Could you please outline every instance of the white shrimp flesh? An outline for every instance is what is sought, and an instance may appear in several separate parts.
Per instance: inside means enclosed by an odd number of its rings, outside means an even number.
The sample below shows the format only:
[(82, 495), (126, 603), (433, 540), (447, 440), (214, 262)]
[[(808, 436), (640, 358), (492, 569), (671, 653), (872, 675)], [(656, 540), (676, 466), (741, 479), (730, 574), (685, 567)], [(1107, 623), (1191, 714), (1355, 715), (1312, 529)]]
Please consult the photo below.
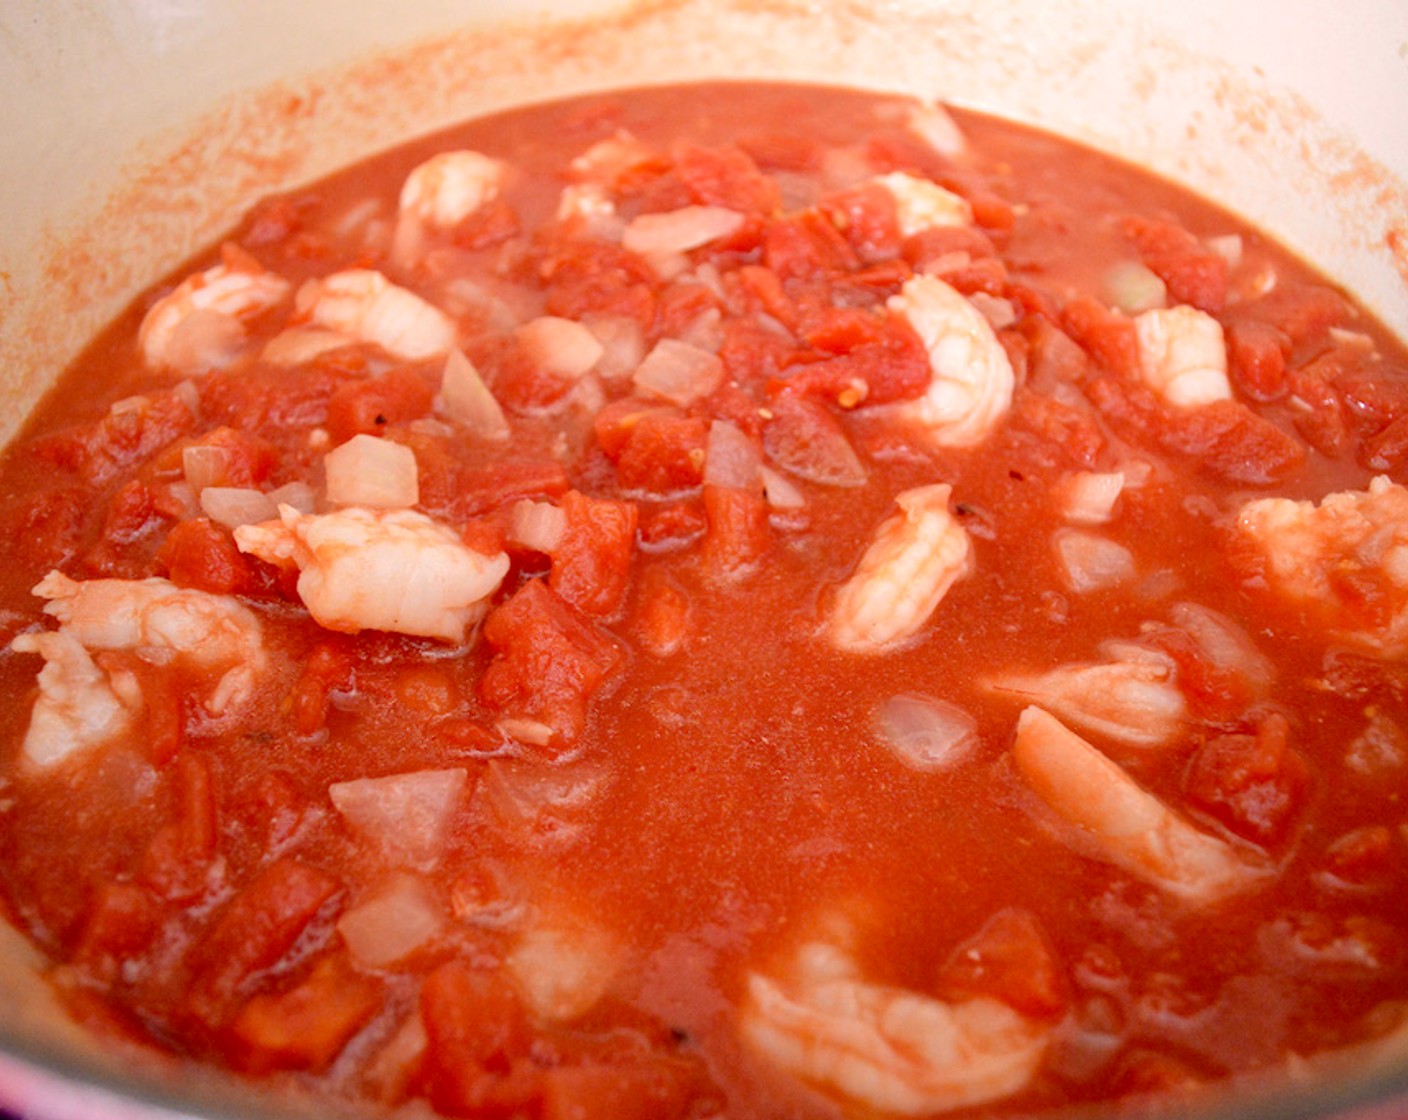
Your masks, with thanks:
[[(1264, 556), (1268, 583), (1284, 596), (1329, 610), (1340, 638), (1383, 655), (1395, 657), (1408, 653), (1408, 489), (1378, 475), (1365, 490), (1331, 493), (1319, 504), (1285, 498), (1256, 499), (1243, 506), (1237, 518), (1237, 529), (1252, 541)], [(1338, 590), (1350, 582), (1359, 592), (1347, 600)], [(1366, 591), (1372, 587), (1377, 592), (1365, 610)]]
[(1012, 754), (1019, 772), (1039, 797), (1076, 830), (1080, 851), (1112, 864), (1189, 904), (1203, 906), (1251, 888), (1263, 880), (1267, 870), (1226, 842), (1201, 831), (1136, 783), (1124, 770), (1042, 708), (1030, 706), (1021, 713)]
[(859, 653), (881, 653), (901, 645), (920, 631), (954, 583), (972, 569), (971, 544), (967, 533), (947, 508), (952, 488), (947, 484), (933, 484), (903, 492), (895, 498), (900, 510), (881, 524), (852, 575), (837, 592), (830, 616), (830, 636), (838, 648)]
[(792, 975), (784, 983), (757, 973), (751, 974), (741, 1028), (744, 1039), (757, 1053), (800, 1080), (841, 1098), (843, 1105), (894, 1115), (925, 1115), (994, 1101), (1017, 1093), (1029, 1083), (1047, 1050), (1052, 1027), (1026, 1017), (1004, 1003), (984, 995), (952, 1004), (908, 990), (865, 981), (848, 953), (827, 941), (812, 941), (799, 949)]
[(286, 300), (292, 286), (282, 277), (259, 267), (253, 260), (222, 263), (186, 278), (171, 292), (154, 303), (147, 312), (138, 330), (138, 344), (145, 363), (154, 370), (192, 376), (226, 368), (242, 353), (247, 339), (246, 323)]
[(1189, 710), (1177, 680), (1177, 668), (1171, 656), (1131, 643), (1118, 643), (1105, 661), (1070, 663), (1039, 673), (1007, 675), (990, 680), (987, 687), (1000, 693), (1011, 693), (1042, 706), (1085, 731), (1104, 736), (1134, 747), (1155, 747), (1170, 744), (1184, 731)]
[(1221, 324), (1209, 314), (1187, 305), (1169, 308), (1153, 308), (1139, 314), (1134, 318), (1142, 379), (1169, 404), (1182, 408), (1195, 407), (1233, 398), (1227, 374), (1227, 354)]
[(304, 323), (338, 333), (352, 340), (374, 344), (393, 357), (411, 362), (447, 355), (456, 343), (456, 324), (444, 312), (406, 288), (392, 284), (383, 274), (371, 269), (351, 269), (304, 282), (295, 296), (295, 316)]
[(393, 257), (403, 268), (423, 257), (428, 234), (452, 229), (482, 207), (500, 196), (508, 168), (500, 161), (471, 150), (457, 150), (439, 153), (413, 169), (405, 181), (400, 194), (397, 224), (393, 242)]
[(972, 208), (966, 199), (929, 180), (899, 170), (875, 178), (873, 182), (885, 188), (895, 200), (900, 234), (907, 238), (932, 228), (972, 225), (973, 220)]
[(34, 763), (47, 767), (73, 751), (98, 746), (120, 733), (143, 706), (130, 673), (118, 678), (92, 658), (95, 653), (130, 651), (158, 666), (174, 663), (218, 677), (203, 705), (215, 717), (250, 700), (267, 661), (258, 617), (233, 598), (175, 586), (164, 579), (76, 581), (53, 570), (34, 588), (34, 594), (49, 600), (44, 611), (61, 623), (57, 631), (21, 634), (11, 644), (16, 651), (38, 653), (47, 661), (39, 676), (40, 692), (25, 740), (25, 752)]
[(235, 529), (237, 547), (274, 564), (299, 568), (298, 593), (313, 619), (326, 629), (354, 633), (368, 628), (463, 643), (470, 627), (479, 620), (510, 566), (503, 551), (490, 556), (470, 548), (456, 532), (421, 513), (408, 509), (380, 510), (351, 507), (325, 514), (304, 514), (289, 506), (281, 506), (279, 519)]
[(1011, 363), (988, 320), (961, 294), (936, 276), (918, 275), (906, 280), (899, 294), (890, 298), (887, 305), (891, 313), (904, 317), (918, 335), (928, 355), (932, 380), (922, 396), (895, 406), (897, 417), (920, 428), (934, 445), (946, 447), (968, 447), (983, 442), (1010, 410), (1015, 381)]

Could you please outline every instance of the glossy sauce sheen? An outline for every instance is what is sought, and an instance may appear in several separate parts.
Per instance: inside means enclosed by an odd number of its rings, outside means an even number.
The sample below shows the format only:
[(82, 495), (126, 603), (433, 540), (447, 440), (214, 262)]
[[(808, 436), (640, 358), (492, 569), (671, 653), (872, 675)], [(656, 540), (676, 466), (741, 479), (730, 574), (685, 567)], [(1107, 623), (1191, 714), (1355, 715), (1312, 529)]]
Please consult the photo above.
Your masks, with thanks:
[[(240, 598), (261, 620), (269, 663), (248, 706), (224, 722), (201, 710), (190, 668), (128, 653), (147, 705), (129, 734), (36, 772), (21, 753), (39, 658), (12, 652), (0, 659), (0, 888), (12, 918), (52, 958), (54, 982), (81, 1018), (120, 1037), (273, 1077), (286, 1069), (333, 1095), (395, 1104), (414, 1095), (466, 1115), (635, 1115), (813, 1116), (864, 1106), (852, 1089), (780, 1062), (745, 1029), (751, 977), (786, 978), (806, 943), (840, 945), (867, 984), (955, 1005), (990, 997), (1039, 1026), (1045, 1048), (1032, 1076), (981, 1108), (1011, 1111), (1185, 1088), (1366, 1041), (1395, 1031), (1408, 986), (1405, 675), (1401, 655), (1345, 641), (1318, 608), (1277, 593), (1234, 525), (1245, 502), (1277, 493), (1304, 500), (1408, 475), (1408, 386), (1403, 349), (1309, 270), (1208, 204), (1069, 143), (976, 115), (955, 113), (972, 153), (960, 161), (935, 153), (907, 126), (909, 103), (836, 90), (719, 85), (631, 92), (505, 113), (399, 149), (252, 211), (230, 240), (292, 285), (348, 267), (375, 268), (436, 302), (466, 276), (505, 301), (458, 309), (459, 340), (509, 414), (510, 440), (488, 443), (432, 416), (444, 360), (392, 361), (361, 345), (284, 372), (256, 358), (289, 306), (256, 319), (231, 368), (187, 378), (146, 368), (134, 337), (161, 286), (93, 344), (46, 401), (3, 462), (0, 594), (6, 637), (50, 626), (30, 590), (52, 567), (78, 579), (155, 577)], [(470, 643), (322, 629), (302, 610), (292, 574), (236, 550), (228, 529), (202, 524), (184, 485), (182, 447), (231, 428), (254, 489), (321, 480), (323, 451), (363, 429), (416, 451), (421, 509), (486, 549), (504, 541), (517, 500), (550, 501), (567, 509), (586, 567), (508, 544), (512, 568)], [(1022, 698), (984, 685), (994, 677), (1101, 660), (1101, 643), (1137, 640), (1172, 654), (1188, 712), (1172, 742), (1149, 748), (1081, 732), (1168, 807), (1266, 873), (1236, 896), (1196, 905), (1113, 864), (1040, 800), (1011, 758)], [(853, 307), (873, 325), (912, 270), (927, 267), (994, 314), (1018, 383), (1010, 411), (976, 447), (932, 447), (870, 401), (791, 380), (852, 348), (856, 320), (832, 320), (805, 346), (787, 308)], [(644, 263), (575, 285), (556, 210), (573, 158), (622, 129), (658, 154), (617, 197), (622, 215), (708, 204), (743, 210), (769, 178), (781, 188), (723, 245), (689, 250), (680, 266), (709, 282), (663, 281)], [(669, 414), (649, 448), (610, 418), (632, 381), (592, 375), (569, 393), (503, 342), (513, 320), (604, 309), (639, 321), (647, 346), (668, 335), (724, 340), (726, 387)], [(831, 604), (900, 494), (943, 481), (973, 561), (914, 638), (874, 655), (841, 650), (827, 637)], [(1204, 421), (1129, 388), (1127, 318), (1109, 309), (1111, 268), (1140, 263), (1183, 279), (1227, 331), (1234, 405)], [(442, 854), (409, 868), (352, 829), (327, 792), (334, 782), (463, 768)], [(401, 182), (431, 154), (464, 147), (512, 167), (500, 198), (405, 267), (387, 258)], [(1056, 556), (1064, 479), (1147, 463), (1097, 534), (1128, 549), (1135, 573), (1108, 589), (1073, 591)], [(543, 702), (559, 653), (506, 672), (507, 600), (534, 605), (548, 587), (601, 680)], [(938, 181), (973, 204), (969, 228), (900, 244), (873, 200), (840, 192), (896, 169)], [(907, 765), (876, 731), (875, 712), (901, 694), (953, 704), (977, 725), (967, 752), (939, 769)], [(346, 946), (339, 917), (407, 881), (439, 918), (437, 931), (400, 960), (370, 965)], [(699, 485), (709, 421), (731, 420), (803, 494), (801, 509), (767, 509), (758, 490), (720, 497)], [(509, 961), (532, 929), (557, 931), (602, 985), (568, 1013), (545, 1015)], [(1270, 685), (1254, 688), (1180, 629), (1180, 603), (1215, 611), (1274, 664)], [(823, 448), (779, 467), (797, 399), (854, 450), (864, 484), (831, 485), (802, 475), (852, 469)], [(582, 527), (568, 491), (635, 510), (623, 564)], [(1373, 626), (1402, 593), (1357, 576), (1339, 590)], [(1237, 233), (1241, 257), (1209, 296), (1207, 240)], [(804, 246), (770, 228), (820, 199)], [(693, 180), (679, 174), (684, 143), (723, 153)], [(137, 427), (106, 423), (113, 401), (148, 399)], [(772, 321), (759, 334), (712, 334), (766, 305)], [(767, 266), (792, 304), (765, 302)]]

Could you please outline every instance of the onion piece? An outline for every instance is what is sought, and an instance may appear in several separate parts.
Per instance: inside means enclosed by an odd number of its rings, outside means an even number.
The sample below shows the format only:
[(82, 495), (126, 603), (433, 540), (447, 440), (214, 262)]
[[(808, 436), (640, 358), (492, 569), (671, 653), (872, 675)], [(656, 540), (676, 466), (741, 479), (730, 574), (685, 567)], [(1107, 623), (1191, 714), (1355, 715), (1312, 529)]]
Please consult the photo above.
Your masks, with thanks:
[(1233, 669), (1241, 675), (1259, 696), (1268, 693), (1276, 675), (1275, 666), (1258, 648), (1246, 631), (1231, 619), (1209, 608), (1190, 602), (1181, 602), (1172, 607), (1170, 616), (1174, 624), (1192, 637), (1209, 662), (1223, 668)]
[(782, 510), (793, 510), (805, 508), (806, 500), (801, 490), (778, 472), (762, 464), (758, 469), (763, 484), (765, 497), (771, 508)]
[(716, 419), (711, 422), (706, 443), (706, 455), (703, 477), (703, 484), (753, 490), (758, 486), (761, 455), (755, 443), (731, 421)]
[(717, 355), (680, 341), (666, 338), (658, 342), (633, 374), (635, 387), (648, 396), (666, 400), (678, 405), (686, 405), (713, 393), (724, 380), (723, 363)]
[(212, 521), (232, 529), (245, 525), (257, 524), (274, 519), (278, 516), (277, 504), (266, 494), (255, 489), (209, 486), (200, 492), (199, 500), (201, 509)]
[(1079, 530), (1063, 529), (1054, 534), (1053, 543), (1068, 586), (1075, 593), (1086, 593), (1131, 582), (1137, 573), (1133, 555), (1127, 548), (1105, 537)]
[(968, 153), (968, 144), (964, 133), (944, 106), (938, 102), (929, 102), (916, 105), (909, 114), (908, 125), (909, 129), (940, 155), (956, 160), (964, 158)]
[(1096, 525), (1108, 523), (1112, 519), (1115, 506), (1126, 484), (1125, 474), (1118, 472), (1097, 472), (1082, 471), (1069, 474), (1062, 480), (1059, 489), (1063, 515), (1071, 523), (1083, 525)]
[(1236, 268), (1241, 262), (1244, 250), (1243, 241), (1240, 234), (1230, 234), (1207, 237), (1203, 240), (1205, 247), (1225, 260), (1229, 268)]
[(231, 448), (219, 446), (198, 444), (184, 448), (182, 454), (182, 466), (186, 480), (197, 493), (211, 486), (225, 486), (229, 480), (229, 469), (234, 457)]
[(336, 925), (354, 959), (365, 967), (382, 968), (400, 961), (429, 942), (447, 924), (444, 909), (428, 885), (416, 876), (400, 873), (393, 876), (370, 898), (343, 913)]
[(1167, 307), (1167, 288), (1164, 280), (1142, 263), (1130, 260), (1117, 263), (1106, 272), (1102, 281), (1102, 291), (1108, 302), (1126, 314), (1136, 314), (1143, 311)]
[(470, 360), (459, 350), (453, 350), (446, 359), (440, 390), (435, 401), (435, 409), (441, 415), (464, 424), (473, 434), (490, 441), (504, 441), (509, 438), (510, 428), (501, 407)]
[(267, 496), (276, 507), (286, 505), (303, 514), (312, 514), (316, 507), (316, 496), (311, 486), (301, 481), (293, 481), (269, 492)]
[(874, 730), (884, 744), (905, 765), (922, 772), (937, 772), (952, 768), (969, 757), (978, 744), (977, 723), (971, 714), (949, 702), (913, 694), (900, 694), (885, 701), (876, 708), (873, 722)]
[(427, 869), (438, 861), (444, 852), (450, 819), (467, 786), (468, 772), (462, 768), (423, 770), (335, 783), (327, 788), (332, 803), (353, 830), (377, 848), (382, 858), (393, 864)]
[(566, 530), (566, 516), (562, 509), (550, 502), (523, 499), (517, 502), (512, 509), (508, 537), (508, 542), (526, 549), (543, 553), (552, 553), (558, 548)]
[(607, 932), (579, 920), (570, 920), (536, 925), (526, 931), (504, 962), (536, 1019), (549, 1022), (567, 1022), (579, 1018), (598, 1002), (615, 980), (624, 956), (621, 945)]
[(684, 252), (732, 235), (740, 229), (745, 220), (744, 215), (736, 211), (718, 206), (692, 205), (668, 212), (642, 214), (627, 224), (622, 236), (622, 246), (629, 251), (645, 256)]
[(324, 459), (327, 499), (335, 505), (364, 507), (376, 509), (404, 509), (415, 505), (419, 499), (417, 462), (413, 451), (404, 445), (366, 434), (358, 434), (326, 455)]
[(540, 316), (517, 328), (515, 334), (524, 352), (535, 365), (553, 376), (568, 380), (576, 380), (592, 369), (604, 354), (604, 347), (586, 326), (573, 320), (555, 316)]
[(582, 323), (594, 336), (604, 349), (596, 365), (596, 374), (608, 381), (613, 381), (630, 375), (642, 362), (646, 354), (644, 336), (638, 321), (622, 316), (584, 316)]

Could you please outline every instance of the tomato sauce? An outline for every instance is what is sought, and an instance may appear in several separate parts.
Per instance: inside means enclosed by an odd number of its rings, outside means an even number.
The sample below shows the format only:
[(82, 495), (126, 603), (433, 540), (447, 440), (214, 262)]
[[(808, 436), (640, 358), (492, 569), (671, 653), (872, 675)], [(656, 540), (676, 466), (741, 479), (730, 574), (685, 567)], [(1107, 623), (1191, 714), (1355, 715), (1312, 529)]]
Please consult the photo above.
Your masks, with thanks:
[[(576, 1117), (999, 1113), (1192, 1090), (1401, 1033), (1408, 986), (1408, 675), (1408, 523), (1395, 503), (1408, 476), (1408, 355), (1323, 278), (1233, 217), (1142, 172), (1048, 135), (955, 109), (962, 145), (932, 141), (937, 110), (896, 98), (810, 87), (724, 84), (622, 92), (501, 113), (381, 155), (308, 188), (257, 203), (226, 242), (133, 305), (65, 374), (0, 464), (0, 703), (0, 897), (77, 1015), (121, 1040), (387, 1107), (420, 1097), (446, 1115)], [(478, 154), (413, 192), (407, 176), (451, 151)]]

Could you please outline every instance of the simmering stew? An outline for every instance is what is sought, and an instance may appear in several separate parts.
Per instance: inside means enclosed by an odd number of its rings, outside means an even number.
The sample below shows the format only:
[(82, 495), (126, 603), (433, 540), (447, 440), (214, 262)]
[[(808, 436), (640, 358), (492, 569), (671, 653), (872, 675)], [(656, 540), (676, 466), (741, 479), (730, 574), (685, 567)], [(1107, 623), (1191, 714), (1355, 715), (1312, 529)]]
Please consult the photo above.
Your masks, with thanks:
[(1403, 1034), (1408, 995), (1408, 364), (1402, 346), (1320, 276), (1224, 212), (1104, 156), (1008, 123), (894, 97), (783, 85), (726, 84), (623, 92), (510, 111), (398, 149), (251, 210), (223, 245), (147, 295), (83, 353), (5, 455), (0, 476), (0, 701), (0, 894), (75, 1016), (112, 1039), (388, 1107), (421, 1098), (446, 1115), (576, 1118), (986, 1114), (1168, 1092), (1310, 1061)]

